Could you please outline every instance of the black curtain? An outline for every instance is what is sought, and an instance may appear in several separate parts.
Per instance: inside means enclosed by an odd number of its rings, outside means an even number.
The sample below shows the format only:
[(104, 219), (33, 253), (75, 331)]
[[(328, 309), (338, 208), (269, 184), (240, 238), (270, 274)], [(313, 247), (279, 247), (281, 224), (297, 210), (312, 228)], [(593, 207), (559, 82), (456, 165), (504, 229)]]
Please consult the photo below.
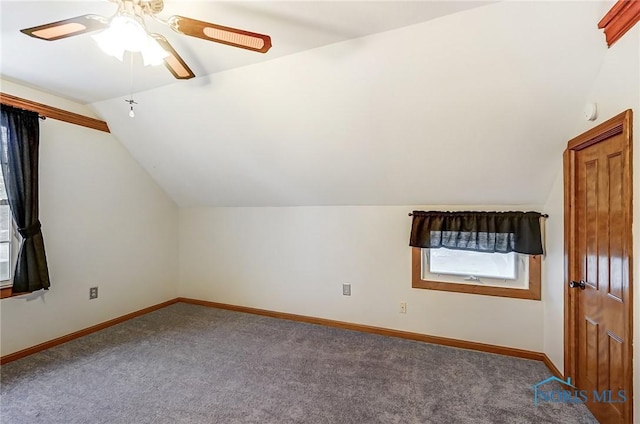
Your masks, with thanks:
[(502, 253), (515, 252), (532, 255), (543, 254), (540, 225), (541, 214), (537, 212), (471, 212), (414, 211), (410, 242), (410, 246), (425, 248), (438, 248), (442, 247), (452, 249)]
[(1, 144), (2, 152), (2, 168), (9, 205), (19, 233), (23, 239), (18, 253), (16, 266), (13, 278), (13, 293), (30, 292), (42, 289), (48, 289), (50, 284), (41, 225), (38, 216), (39, 209), (38, 190), (39, 117), (37, 113), (2, 105), (0, 125), (2, 130)]

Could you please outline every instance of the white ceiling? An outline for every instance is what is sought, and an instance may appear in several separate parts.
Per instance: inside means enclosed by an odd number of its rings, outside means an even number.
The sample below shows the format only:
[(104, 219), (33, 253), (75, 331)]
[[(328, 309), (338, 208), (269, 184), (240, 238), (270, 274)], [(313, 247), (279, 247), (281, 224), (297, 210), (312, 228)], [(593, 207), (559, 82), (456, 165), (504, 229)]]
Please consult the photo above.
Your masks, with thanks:
[[(478, 3), (442, 2), (254, 2), (222, 3), (180, 2), (173, 6), (181, 14), (272, 35), (274, 48), (265, 56), (164, 32), (200, 77), (189, 81), (173, 81), (165, 69), (134, 68), (136, 118), (127, 117), (128, 67), (96, 51), (89, 38), (82, 47), (62, 47), (52, 55), (38, 40), (25, 39), (38, 47), (16, 49), (7, 38), (5, 20), (16, 29), (74, 15), (68, 3), (49, 10), (49, 17), (30, 18), (22, 5), (10, 4), (20, 23), (6, 17), (7, 2), (2, 1), (2, 73), (10, 78), (86, 101), (108, 123), (114, 135), (180, 206), (390, 205), (394, 204), (467, 205), (543, 205), (560, 168), (562, 149), (575, 130), (607, 50), (597, 23), (603, 10), (601, 2), (506, 1), (470, 8)], [(81, 13), (100, 13), (101, 3), (88, 2)], [(68, 41), (84, 43), (82, 36)], [(67, 45), (62, 41), (47, 44)]]
[[(273, 48), (265, 54), (252, 52), (177, 34), (156, 21), (146, 20), (149, 31), (163, 34), (200, 78), (217, 72), (273, 59), (337, 42), (425, 21), (463, 10), (484, 5), (490, 1), (214, 1), (169, 1), (159, 16), (165, 18), (175, 14), (269, 35), (272, 39)], [(40, 88), (57, 95), (84, 103), (90, 103), (130, 93), (131, 68), (126, 56), (124, 64), (102, 53), (89, 34), (53, 41), (38, 40), (22, 34), (18, 30), (85, 14), (96, 14), (108, 17), (113, 15), (118, 7), (110, 1), (11, 1), (1, 0), (0, 5), (0, 26), (2, 57), (0, 72), (6, 79)], [(136, 91), (142, 91), (176, 82), (164, 66), (144, 68), (137, 54), (134, 60), (133, 86)]]

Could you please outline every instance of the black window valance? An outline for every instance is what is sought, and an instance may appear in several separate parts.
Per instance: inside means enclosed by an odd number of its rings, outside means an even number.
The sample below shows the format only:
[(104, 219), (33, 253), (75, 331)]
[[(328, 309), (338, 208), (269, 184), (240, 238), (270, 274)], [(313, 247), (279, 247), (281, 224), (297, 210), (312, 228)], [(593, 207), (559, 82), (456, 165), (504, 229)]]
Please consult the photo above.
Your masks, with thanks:
[(501, 253), (516, 252), (525, 254), (536, 255), (543, 253), (540, 223), (541, 214), (537, 212), (484, 212), (466, 211), (462, 212), (424, 211), (414, 211), (411, 233), (410, 245), (414, 247), (427, 248), (438, 248), (442, 247), (451, 249)]

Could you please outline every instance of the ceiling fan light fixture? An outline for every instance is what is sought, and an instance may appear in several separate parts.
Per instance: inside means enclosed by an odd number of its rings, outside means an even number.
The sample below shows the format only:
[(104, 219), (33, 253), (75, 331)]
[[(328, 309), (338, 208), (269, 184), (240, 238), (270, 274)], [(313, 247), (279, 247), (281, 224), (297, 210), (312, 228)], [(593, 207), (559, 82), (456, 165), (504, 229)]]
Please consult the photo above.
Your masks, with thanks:
[(144, 66), (161, 64), (163, 59), (169, 55), (154, 39), (149, 36), (139, 18), (125, 14), (118, 14), (112, 18), (109, 28), (97, 34), (92, 36), (99, 46), (105, 53), (122, 61), (124, 56), (124, 51), (135, 52), (139, 52), (143, 55)]
[[(118, 5), (117, 12), (110, 18), (93, 14), (87, 14), (20, 30), (23, 34), (41, 40), (52, 41), (72, 37), (91, 32), (96, 32), (93, 38), (101, 49), (108, 55), (123, 61), (125, 51), (138, 52), (142, 55), (145, 66), (163, 63), (176, 79), (188, 80), (195, 77), (194, 73), (162, 34), (149, 33), (144, 19), (149, 18), (167, 26), (177, 33), (265, 54), (272, 46), (270, 36), (198, 20), (178, 15), (169, 16), (166, 20), (156, 15), (164, 10), (164, 0), (109, 0)], [(133, 54), (131, 54), (131, 62), (133, 65)]]
[(106, 54), (114, 57), (123, 62), (125, 47), (121, 41), (119, 35), (111, 31), (111, 27), (101, 32), (92, 36), (102, 51)]
[(169, 56), (168, 52), (162, 48), (158, 42), (150, 36), (147, 35), (146, 43), (145, 44), (141, 51), (142, 57), (143, 55), (144, 66), (156, 66), (162, 64), (165, 58)]

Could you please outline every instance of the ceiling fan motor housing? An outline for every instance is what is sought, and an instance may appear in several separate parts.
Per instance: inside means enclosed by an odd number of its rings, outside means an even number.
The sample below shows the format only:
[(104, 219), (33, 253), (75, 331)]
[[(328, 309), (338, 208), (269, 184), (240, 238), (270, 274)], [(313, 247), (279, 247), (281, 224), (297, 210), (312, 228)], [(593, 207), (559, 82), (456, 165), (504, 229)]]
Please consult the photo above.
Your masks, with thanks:
[(159, 13), (163, 10), (164, 6), (164, 1), (162, 0), (151, 0), (148, 2), (148, 6), (152, 13), (155, 14)]
[(159, 13), (163, 10), (164, 6), (164, 0), (110, 0), (117, 3), (122, 7), (122, 6), (135, 8), (139, 8), (151, 13), (151, 14), (155, 14)]

